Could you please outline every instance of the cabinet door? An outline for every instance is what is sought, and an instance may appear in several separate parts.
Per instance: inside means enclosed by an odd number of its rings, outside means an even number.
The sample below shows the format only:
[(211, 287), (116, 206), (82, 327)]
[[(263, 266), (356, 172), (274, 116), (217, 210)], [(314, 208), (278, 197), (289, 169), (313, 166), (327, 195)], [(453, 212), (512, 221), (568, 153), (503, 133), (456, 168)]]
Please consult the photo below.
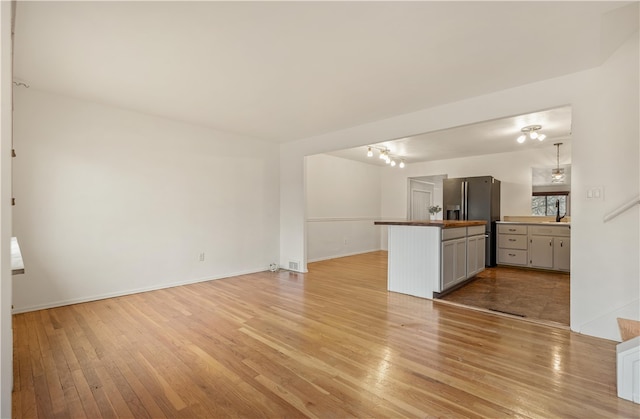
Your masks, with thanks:
[(455, 240), (448, 241), (442, 242), (442, 254), (441, 291), (444, 291), (455, 283), (455, 250), (456, 252)]
[(531, 236), (529, 250), (530, 266), (538, 268), (553, 269), (553, 237), (541, 236)]
[(559, 270), (566, 271), (570, 270), (570, 237), (554, 237), (554, 254), (553, 258), (554, 264), (554, 269)]
[(467, 237), (467, 274), (469, 278), (476, 274), (478, 270), (477, 253), (478, 243), (477, 236)]
[(485, 269), (485, 250), (486, 240), (484, 235), (479, 235), (470, 237), (467, 240), (467, 278), (472, 277)]
[(456, 283), (465, 280), (467, 277), (467, 238), (455, 240), (455, 266), (454, 275)]
[(467, 238), (461, 238), (442, 242), (442, 253), (441, 290), (443, 291), (463, 280), (467, 278), (467, 253), (466, 249), (467, 245)]
[(477, 269), (474, 275), (481, 272), (485, 269), (486, 263), (486, 243), (488, 239), (483, 235), (479, 235), (481, 236), (477, 236), (477, 244), (478, 242), (476, 261), (477, 265)]

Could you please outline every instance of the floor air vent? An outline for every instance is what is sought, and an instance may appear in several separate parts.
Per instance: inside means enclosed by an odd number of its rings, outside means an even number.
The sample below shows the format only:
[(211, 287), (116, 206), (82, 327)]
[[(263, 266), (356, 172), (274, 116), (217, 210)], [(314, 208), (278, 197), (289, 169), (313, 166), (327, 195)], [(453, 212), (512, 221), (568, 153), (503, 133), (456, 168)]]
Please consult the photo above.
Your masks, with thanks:
[(298, 262), (290, 261), (289, 262), (289, 270), (299, 271), (299, 264)]
[(497, 312), (501, 313), (515, 316), (524, 318), (526, 316), (522, 314), (505, 311), (491, 308), (488, 309), (491, 311)]

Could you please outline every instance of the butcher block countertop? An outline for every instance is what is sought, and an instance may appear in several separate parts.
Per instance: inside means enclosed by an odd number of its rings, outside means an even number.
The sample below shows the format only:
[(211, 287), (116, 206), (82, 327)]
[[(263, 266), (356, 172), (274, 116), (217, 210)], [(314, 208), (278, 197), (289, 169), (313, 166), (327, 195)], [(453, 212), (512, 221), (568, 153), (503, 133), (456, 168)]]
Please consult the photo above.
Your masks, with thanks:
[(427, 226), (445, 228), (443, 229), (450, 228), (465, 227), (486, 225), (486, 221), (482, 220), (416, 220), (408, 221), (375, 221), (374, 224), (377, 225), (385, 225), (408, 226)]

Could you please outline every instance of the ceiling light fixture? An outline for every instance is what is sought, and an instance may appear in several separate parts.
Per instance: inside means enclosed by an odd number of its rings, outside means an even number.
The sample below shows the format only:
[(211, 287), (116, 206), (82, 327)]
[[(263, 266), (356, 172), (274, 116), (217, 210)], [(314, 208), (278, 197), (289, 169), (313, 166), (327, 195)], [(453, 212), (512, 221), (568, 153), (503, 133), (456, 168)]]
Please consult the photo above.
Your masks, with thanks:
[(559, 147), (564, 143), (556, 143), (553, 145), (557, 147), (557, 164), (556, 168), (552, 169), (551, 178), (551, 182), (554, 183), (563, 183), (565, 179), (565, 176), (564, 169), (559, 167)]
[[(379, 153), (378, 157), (386, 163), (392, 167), (399, 166), (397, 167), (404, 168), (405, 166), (404, 160), (397, 156), (391, 155), (390, 150), (385, 147), (367, 146), (367, 154), (366, 152), (367, 157), (373, 157), (373, 149), (377, 149)], [(398, 165), (397, 160), (400, 159), (400, 163)]]
[(521, 130), (522, 134), (517, 138), (517, 143), (524, 143), (528, 136), (532, 140), (536, 139), (543, 142), (547, 135), (537, 132), (542, 129), (542, 125), (531, 125), (522, 128)]

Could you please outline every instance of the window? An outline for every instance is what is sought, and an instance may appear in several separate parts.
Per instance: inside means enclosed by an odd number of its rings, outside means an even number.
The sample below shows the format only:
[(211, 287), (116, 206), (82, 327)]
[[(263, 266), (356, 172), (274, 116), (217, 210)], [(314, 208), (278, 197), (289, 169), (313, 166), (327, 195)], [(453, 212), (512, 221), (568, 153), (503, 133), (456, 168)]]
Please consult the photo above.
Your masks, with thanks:
[(555, 216), (557, 212), (556, 206), (556, 202), (559, 202), (560, 215), (568, 215), (568, 210), (569, 205), (568, 192), (552, 192), (550, 193), (534, 193), (532, 197), (532, 215), (537, 216)]

